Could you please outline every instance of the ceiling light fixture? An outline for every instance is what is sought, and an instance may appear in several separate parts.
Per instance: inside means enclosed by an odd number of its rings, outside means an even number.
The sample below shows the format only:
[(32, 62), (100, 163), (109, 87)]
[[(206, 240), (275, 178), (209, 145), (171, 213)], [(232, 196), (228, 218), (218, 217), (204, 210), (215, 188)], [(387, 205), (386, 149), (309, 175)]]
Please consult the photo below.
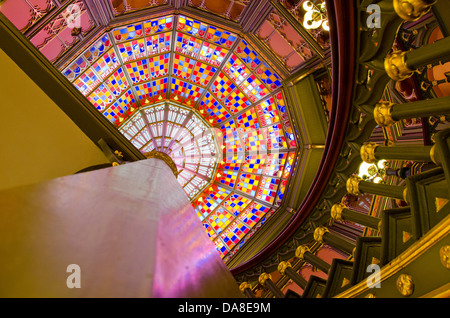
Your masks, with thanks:
[(322, 29), (329, 32), (329, 26), (326, 11), (326, 5), (324, 1), (316, 4), (312, 1), (305, 1), (303, 4), (303, 8), (306, 12), (305, 11), (303, 22), (303, 26), (307, 29), (319, 29), (322, 25)]

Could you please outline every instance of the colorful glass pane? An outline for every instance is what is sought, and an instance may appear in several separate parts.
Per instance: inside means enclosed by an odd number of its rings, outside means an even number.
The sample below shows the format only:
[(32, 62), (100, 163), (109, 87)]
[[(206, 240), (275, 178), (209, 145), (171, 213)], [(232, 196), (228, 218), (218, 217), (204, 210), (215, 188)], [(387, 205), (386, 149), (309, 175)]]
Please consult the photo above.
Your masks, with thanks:
[(206, 40), (207, 40), (214, 43), (215, 44), (224, 46), (228, 48), (230, 48), (236, 39), (237, 37), (229, 32), (225, 31), (213, 26), (209, 26), (209, 28), (206, 35)]
[(122, 42), (130, 40), (144, 36), (143, 35), (143, 27), (141, 23), (137, 24), (135, 24), (123, 27), (116, 28), (112, 30), (112, 34), (116, 42)]
[(225, 134), (224, 135), (224, 144), (226, 153), (226, 157), (228, 161), (229, 156), (239, 152), (243, 152), (243, 147), (242, 147), (240, 139), (239, 134), (236, 130), (227, 130)]
[(266, 63), (261, 63), (260, 67), (255, 71), (255, 73), (262, 82), (272, 91), (280, 87), (281, 87), (281, 81), (279, 76), (273, 71), (272, 71)]
[(263, 133), (260, 129), (256, 129), (258, 130), (248, 131), (241, 134), (242, 142), (244, 146), (245, 151), (247, 151), (257, 153), (266, 153), (267, 149), (267, 147), (266, 142), (264, 138)]
[(224, 207), (231, 213), (236, 217), (240, 215), (246, 208), (251, 202), (251, 200), (240, 195), (233, 193), (222, 203), (223, 208)]
[(256, 76), (252, 74), (240, 85), (240, 87), (243, 91), (249, 98), (252, 102), (255, 102), (263, 98), (269, 94), (269, 91), (261, 82)]
[[(222, 122), (231, 116), (228, 112), (225, 107), (220, 104), (208, 91), (203, 98), (200, 104), (199, 108), (201, 113), (207, 115), (204, 117), (207, 117), (209, 122), (214, 125)], [(209, 120), (212, 119), (212, 122)]]
[(136, 92), (138, 97), (142, 104), (147, 104), (154, 101), (153, 99), (154, 95), (153, 95), (151, 83), (144, 83), (134, 86), (134, 88)]
[(180, 30), (189, 34), (197, 37), (202, 38), (204, 37), (207, 31), (208, 27), (207, 25), (198, 21), (184, 16), (180, 16), (178, 22), (178, 30)]
[(125, 65), (125, 67), (133, 83), (133, 84), (140, 83), (146, 81), (148, 81), (150, 78), (148, 70), (148, 61), (146, 59), (134, 62)]
[(221, 129), (224, 133), (225, 134), (229, 132), (229, 131), (236, 130), (236, 125), (233, 119), (232, 119), (228, 121), (227, 121), (221, 125)]
[(99, 110), (104, 110), (108, 105), (114, 101), (114, 97), (112, 93), (108, 90), (107, 86), (103, 84), (101, 84), (92, 94), (88, 96), (88, 100)]
[(277, 195), (275, 204), (278, 205), (280, 205), (283, 199), (287, 184), (287, 180), (286, 179), (282, 179), (280, 183), (278, 193)]
[(289, 153), (285, 167), (283, 174), (283, 178), (288, 178), (292, 172), (293, 166), (294, 165), (295, 153)]
[(256, 198), (260, 199), (270, 204), (273, 204), (275, 199), (280, 181), (279, 179), (270, 177), (262, 176), (256, 197)]
[(93, 71), (92, 69), (88, 69), (85, 73), (81, 74), (74, 82), (74, 84), (81, 92), (85, 96), (91, 92), (95, 87), (101, 83), (101, 82), (97, 76)]
[(187, 83), (176, 78), (172, 78), (171, 89), (171, 95), (170, 97), (172, 100), (179, 101), (185, 96), (185, 92), (187, 84)]
[(130, 90), (123, 95), (115, 102), (105, 111), (103, 113), (104, 116), (109, 120), (114, 123), (121, 117), (125, 116), (129, 108), (129, 105), (131, 105), (135, 102), (132, 94)]
[(197, 58), (201, 49), (202, 45), (202, 41), (194, 37), (178, 32), (176, 36), (176, 44), (175, 51), (193, 58)]
[(106, 34), (99, 40), (92, 45), (83, 55), (86, 60), (90, 63), (92, 63), (96, 61), (98, 57), (99, 57), (110, 48), (112, 44), (107, 34)]
[(284, 98), (282, 93), (281, 92), (277, 94), (276, 93), (275, 98), (274, 98), (278, 108), (280, 116), (281, 121), (283, 125), (287, 138), (288, 138), (289, 146), (290, 147), (294, 148), (297, 144), (296, 143), (294, 131), (290, 121)]
[(117, 47), (118, 49), (123, 62), (127, 62), (146, 57), (146, 48), (145, 44), (144, 39), (138, 39), (140, 40), (136, 40), (124, 43), (118, 44)]
[[(248, 227), (241, 222), (242, 221), (235, 219), (229, 226), (226, 231), (223, 232), (220, 236), (222, 242), (226, 245), (228, 249), (232, 249), (249, 231), (249, 227)], [(215, 240), (218, 241), (220, 240)]]
[(106, 53), (99, 59), (92, 66), (95, 72), (99, 75), (102, 80), (105, 80), (120, 64), (115, 54), (113, 49), (112, 49)]
[(234, 218), (234, 216), (228, 212), (225, 208), (221, 207), (219, 207), (207, 217), (206, 220), (211, 226), (214, 231), (219, 235)]
[(161, 33), (163, 34), (159, 34), (146, 37), (146, 41), (147, 51), (148, 56), (168, 52), (170, 51), (171, 41), (171, 33)]
[(245, 161), (241, 169), (242, 172), (246, 172), (254, 174), (261, 174), (263, 173), (266, 161), (266, 155), (264, 154), (259, 154), (255, 155), (247, 155)]
[(173, 75), (176, 77), (187, 80), (189, 79), (193, 71), (196, 61), (195, 59), (192, 59), (176, 53), (174, 55), (173, 71)]
[(111, 92), (116, 96), (120, 96), (129, 86), (124, 72), (122, 68), (120, 68), (112, 74), (105, 82), (110, 89)]
[(264, 169), (263, 174), (269, 176), (277, 177), (281, 177), (283, 172), (286, 161), (287, 155), (286, 153), (279, 153), (277, 154), (272, 154), (268, 155), (265, 168)]
[(205, 219), (214, 209), (220, 205), (225, 198), (229, 195), (231, 191), (221, 187), (215, 186), (217, 185), (213, 185), (205, 190), (201, 196), (193, 203), (197, 214), (201, 220)]
[(199, 53), (198, 59), (202, 61), (204, 61), (216, 67), (220, 66), (224, 59), (228, 51), (222, 47), (216, 46), (207, 42), (204, 42)]
[(88, 68), (89, 64), (81, 57), (80, 57), (67, 68), (63, 73), (66, 77), (68, 80), (72, 81), (77, 77), (85, 70)]
[(203, 227), (204, 227), (207, 234), (210, 239), (214, 239), (216, 236), (216, 234), (211, 225), (205, 220), (202, 223)]
[(231, 56), (224, 67), (224, 71), (237, 85), (241, 84), (250, 73), (248, 72), (247, 68), (236, 55), (232, 54)]
[(167, 88), (167, 77), (165, 77), (163, 78), (157, 79), (151, 82), (152, 83), (153, 95), (154, 96), (159, 100), (164, 99), (166, 98)]
[(239, 176), (236, 187), (236, 189), (245, 193), (252, 196), (255, 196), (256, 194), (260, 178), (262, 178), (258, 175), (254, 175), (246, 173), (241, 173)]
[(210, 88), (211, 92), (220, 100), (229, 95), (236, 87), (233, 83), (233, 82), (228, 79), (224, 73), (220, 72), (219, 74), (213, 82)]
[(221, 240), (214, 240), (214, 244), (216, 245), (216, 248), (219, 253), (219, 254), (222, 258), (228, 254), (228, 251), (226, 247)]
[(224, 104), (231, 113), (237, 113), (248, 107), (252, 104), (248, 98), (238, 89), (237, 89), (232, 92), (229, 95), (223, 102)]
[(171, 55), (167, 53), (165, 54), (156, 56), (148, 58), (148, 70), (150, 75), (152, 79), (161, 77), (167, 75), (169, 70), (170, 56)]
[(273, 124), (279, 122), (279, 115), (277, 109), (277, 107), (272, 97), (269, 98), (260, 103), (255, 107), (260, 121), (262, 126), (265, 126)]
[(207, 86), (218, 69), (214, 67), (200, 62), (197, 62), (194, 67), (192, 71), (192, 76), (191, 81), (202, 86)]
[(287, 148), (287, 144), (281, 124), (276, 124), (276, 125), (265, 127), (267, 128), (262, 128), (262, 130), (267, 141), (267, 148), (271, 150), (273, 150)]
[(258, 203), (254, 202), (250, 204), (250, 206), (237, 218), (252, 228), (263, 218), (270, 209)]
[(251, 48), (250, 47), (245, 40), (241, 40), (241, 41), (237, 48), (236, 47), (236, 52), (248, 67), (252, 70), (256, 70), (257, 68), (262, 62), (257, 53)]
[(234, 187), (238, 174), (238, 172), (234, 171), (224, 170), (222, 170), (218, 172), (218, 179), (217, 177), (216, 181), (226, 186), (230, 187)]
[(184, 102), (189, 105), (194, 105), (192, 104), (196, 103), (203, 93), (204, 89), (190, 83), (186, 83), (186, 88), (184, 98), (185, 98)]
[(239, 128), (239, 131), (244, 131), (253, 130), (259, 128), (260, 128), (260, 126), (257, 115), (254, 109), (255, 108), (250, 108), (250, 109), (236, 118), (236, 122)]
[(150, 35), (156, 33), (172, 30), (173, 24), (173, 16), (167, 16), (161, 18), (144, 22), (144, 27), (145, 35)]

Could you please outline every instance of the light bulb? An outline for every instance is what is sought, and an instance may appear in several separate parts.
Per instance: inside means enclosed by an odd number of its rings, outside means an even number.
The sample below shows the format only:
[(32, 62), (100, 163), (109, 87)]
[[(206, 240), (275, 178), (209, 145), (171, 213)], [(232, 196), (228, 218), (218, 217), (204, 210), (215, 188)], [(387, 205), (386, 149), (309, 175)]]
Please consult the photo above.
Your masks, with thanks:
[(363, 178), (364, 175), (367, 176), (369, 175), (369, 167), (373, 166), (372, 165), (364, 162), (362, 162), (359, 169), (358, 176), (362, 178)]
[(373, 183), (377, 183), (377, 184), (382, 182), (383, 181), (381, 177), (376, 177), (373, 179)]
[(320, 27), (322, 23), (322, 21), (319, 17), (319, 19), (317, 19), (317, 16), (321, 16), (319, 11), (315, 10), (312, 10), (305, 13), (304, 18), (303, 26), (307, 29), (316, 29)]
[(383, 169), (386, 168), (387, 161), (385, 160), (380, 160), (377, 164), (377, 165), (379, 169)]
[(305, 11), (309, 11), (313, 9), (314, 5), (311, 1), (305, 1), (303, 4), (303, 8)]

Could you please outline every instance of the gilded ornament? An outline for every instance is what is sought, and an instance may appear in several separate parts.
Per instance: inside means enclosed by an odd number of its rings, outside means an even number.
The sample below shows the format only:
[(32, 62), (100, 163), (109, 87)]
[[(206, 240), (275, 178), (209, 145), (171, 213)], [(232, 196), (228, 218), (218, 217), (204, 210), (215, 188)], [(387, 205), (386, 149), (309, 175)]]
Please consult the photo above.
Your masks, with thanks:
[(260, 284), (264, 286), (264, 285), (267, 280), (272, 278), (270, 274), (264, 273), (262, 273), (259, 277), (258, 281), (259, 281)]
[(246, 282), (244, 282), (240, 284), (239, 288), (241, 292), (244, 292), (247, 288), (251, 289), (251, 285), (248, 283)]
[(403, 191), (403, 199), (407, 204), (408, 202), (408, 189), (406, 186)]
[(77, 36), (80, 35), (82, 30), (81, 27), (74, 27), (71, 32), (72, 37), (73, 36)]
[(145, 155), (147, 159), (154, 158), (162, 160), (169, 166), (175, 176), (177, 177), (179, 173), (175, 164), (170, 156), (165, 153), (154, 150), (153, 151), (145, 153), (144, 155)]
[(289, 263), (291, 262), (284, 261), (282, 262), (278, 265), (278, 270), (282, 276), (283, 274), (284, 276), (285, 271), (288, 267), (292, 267), (293, 266)]
[(430, 157), (433, 163), (437, 165), (440, 165), (436, 157), (436, 145), (433, 145), (430, 151)]
[(435, 4), (437, 0), (393, 0), (394, 9), (400, 18), (401, 17), (403, 20), (410, 21), (415, 21), (419, 19), (423, 16), (428, 13), (431, 8), (431, 6)]
[(450, 269), (450, 245), (445, 245), (447, 246), (443, 246), (440, 250), (440, 260), (442, 264), (445, 268)]
[(343, 210), (347, 207), (342, 203), (337, 203), (339, 204), (334, 204), (331, 209), (331, 217), (336, 221), (343, 221), (342, 214)]
[(362, 145), (361, 149), (360, 150), (360, 155), (362, 160), (367, 163), (373, 164), (378, 162), (378, 160), (375, 156), (375, 151), (378, 146), (379, 145), (373, 142), (369, 142), (369, 143)]
[(322, 243), (323, 243), (323, 237), (325, 233), (329, 232), (327, 228), (322, 226), (317, 228), (316, 229), (314, 232), (314, 238), (317, 242)]
[(396, 283), (397, 289), (403, 296), (410, 296), (413, 294), (414, 290), (414, 282), (412, 276), (405, 274), (401, 274), (398, 278)]
[(357, 176), (352, 176), (347, 180), (346, 185), (347, 191), (349, 194), (357, 196), (362, 194), (359, 190), (359, 184), (361, 180), (363, 179)]
[(121, 152), (117, 150), (113, 153), (120, 159), (123, 159), (123, 155), (122, 152)]
[(404, 80), (412, 76), (414, 71), (409, 68), (406, 62), (406, 56), (407, 52), (404, 52), (396, 50), (389, 54), (385, 59), (384, 64), (385, 70), (388, 76), (395, 81), (399, 81)]
[[(301, 245), (296, 249), (295, 256), (299, 259), (303, 259), (306, 252), (310, 252), (310, 249), (305, 245)], [(314, 239), (316, 236), (315, 231), (314, 233)], [(317, 232), (317, 229), (316, 230)]]

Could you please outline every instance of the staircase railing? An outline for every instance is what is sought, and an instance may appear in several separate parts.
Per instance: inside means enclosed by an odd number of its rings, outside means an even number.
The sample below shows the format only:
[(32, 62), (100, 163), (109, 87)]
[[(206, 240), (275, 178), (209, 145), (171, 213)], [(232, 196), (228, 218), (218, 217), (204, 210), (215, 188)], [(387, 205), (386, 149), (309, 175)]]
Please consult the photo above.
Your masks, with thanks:
[[(395, 105), (382, 97), (389, 81), (400, 81), (412, 76), (418, 69), (444, 63), (450, 59), (450, 38), (446, 37), (434, 43), (406, 52), (393, 49), (399, 27), (407, 20), (418, 19), (428, 13), (436, 1), (366, 1), (362, 0), (352, 2), (328, 1), (329, 20), (332, 24), (333, 73), (334, 79), (333, 104), (327, 147), (330, 151), (323, 158), (323, 167), (331, 165), (332, 171), (322, 169), (329, 176), (317, 175), (316, 181), (324, 183), (310, 189), (310, 195), (298, 209), (296, 218), (275, 241), (253, 259), (232, 270), (246, 297), (393, 297), (410, 296), (438, 297), (447, 295), (450, 283), (448, 279), (450, 244), (448, 236), (450, 229), (449, 183), (450, 129), (441, 131), (434, 137), (434, 145), (418, 147), (393, 147), (367, 142), (376, 126), (388, 127), (403, 119), (445, 115), (450, 114), (450, 98), (446, 97)], [(411, 175), (398, 184), (380, 184), (361, 179), (356, 172), (362, 162), (373, 163), (382, 159), (428, 162), (433, 168), (427, 171)], [(359, 196), (365, 194), (385, 197), (403, 203), (403, 207), (384, 209), (376, 216), (360, 213), (343, 204), (343, 197), (347, 195)], [(332, 223), (348, 221), (378, 230), (379, 236), (359, 236), (354, 240), (334, 230)], [(367, 6), (377, 4), (381, 11), (381, 28), (375, 29), (366, 26)], [(330, 264), (314, 254), (325, 244), (342, 254), (343, 258), (334, 258)], [(327, 275), (326, 279), (312, 274), (307, 282), (298, 272), (306, 263)], [(283, 288), (289, 280), (303, 290), (302, 295), (295, 293), (283, 293)], [(441, 256), (430, 260), (433, 253)]]

